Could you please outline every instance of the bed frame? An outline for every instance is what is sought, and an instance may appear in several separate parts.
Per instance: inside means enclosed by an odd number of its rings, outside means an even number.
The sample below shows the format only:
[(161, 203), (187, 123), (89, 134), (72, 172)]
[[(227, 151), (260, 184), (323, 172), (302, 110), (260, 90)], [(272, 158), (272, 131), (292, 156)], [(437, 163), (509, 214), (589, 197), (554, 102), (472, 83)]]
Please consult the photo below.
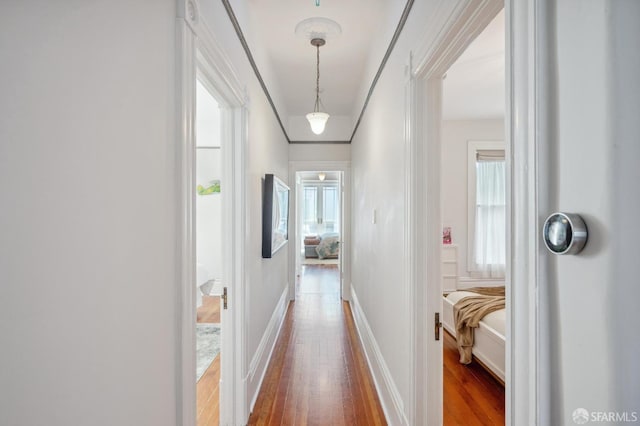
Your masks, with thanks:
[[(505, 337), (493, 328), (481, 321), (479, 327), (474, 330), (474, 344), (472, 348), (473, 356), (499, 380), (504, 384), (505, 378)], [(453, 317), (453, 303), (445, 297), (443, 303), (443, 325), (446, 331), (454, 337), (456, 336), (455, 325)]]

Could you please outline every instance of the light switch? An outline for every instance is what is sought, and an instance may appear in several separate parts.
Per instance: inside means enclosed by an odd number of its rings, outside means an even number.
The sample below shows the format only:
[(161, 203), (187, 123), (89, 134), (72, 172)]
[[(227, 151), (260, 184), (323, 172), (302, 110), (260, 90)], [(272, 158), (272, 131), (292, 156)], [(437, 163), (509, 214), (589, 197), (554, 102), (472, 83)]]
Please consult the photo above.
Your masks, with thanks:
[(375, 209), (373, 209), (372, 214), (372, 223), (375, 224), (376, 224), (377, 220), (377, 210)]

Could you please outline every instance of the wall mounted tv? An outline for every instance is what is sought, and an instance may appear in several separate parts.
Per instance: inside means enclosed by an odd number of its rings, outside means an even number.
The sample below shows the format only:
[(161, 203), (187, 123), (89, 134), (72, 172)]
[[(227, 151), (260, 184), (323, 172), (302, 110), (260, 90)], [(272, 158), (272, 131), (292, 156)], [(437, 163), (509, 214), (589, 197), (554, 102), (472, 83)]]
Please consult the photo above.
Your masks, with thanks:
[(264, 178), (263, 209), (262, 258), (270, 258), (281, 248), (288, 242), (289, 195), (289, 188), (284, 182), (272, 174), (266, 174)]

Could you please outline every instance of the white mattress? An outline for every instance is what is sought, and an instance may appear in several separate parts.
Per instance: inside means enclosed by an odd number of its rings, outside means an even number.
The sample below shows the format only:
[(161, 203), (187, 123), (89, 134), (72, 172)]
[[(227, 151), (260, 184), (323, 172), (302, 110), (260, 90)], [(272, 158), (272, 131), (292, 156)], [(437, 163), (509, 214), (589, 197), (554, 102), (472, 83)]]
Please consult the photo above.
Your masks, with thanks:
[[(506, 309), (502, 309), (490, 313), (483, 318), (481, 322), (488, 326), (492, 328), (504, 338), (506, 333)], [(474, 296), (478, 294), (476, 293), (464, 291), (458, 291), (450, 293), (450, 294), (445, 298), (453, 304), (457, 303), (460, 300), (465, 297)]]

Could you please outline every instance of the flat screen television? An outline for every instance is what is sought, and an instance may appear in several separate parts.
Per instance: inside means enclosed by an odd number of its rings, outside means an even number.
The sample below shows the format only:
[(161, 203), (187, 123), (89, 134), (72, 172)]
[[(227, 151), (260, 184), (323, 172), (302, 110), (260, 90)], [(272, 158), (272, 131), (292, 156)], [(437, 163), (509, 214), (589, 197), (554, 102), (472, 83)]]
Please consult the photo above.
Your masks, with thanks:
[(289, 188), (284, 182), (272, 174), (265, 174), (264, 181), (263, 204), (263, 224), (262, 247), (262, 258), (270, 258), (281, 248), (288, 242), (289, 195)]

